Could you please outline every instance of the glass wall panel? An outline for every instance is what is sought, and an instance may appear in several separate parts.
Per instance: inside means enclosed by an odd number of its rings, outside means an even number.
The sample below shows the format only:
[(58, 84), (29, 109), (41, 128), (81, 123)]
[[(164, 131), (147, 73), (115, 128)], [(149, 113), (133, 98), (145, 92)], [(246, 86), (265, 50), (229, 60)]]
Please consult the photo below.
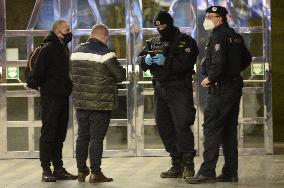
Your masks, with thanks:
[(7, 121), (27, 121), (28, 119), (28, 98), (20, 97), (7, 97)]
[(242, 35), (245, 41), (245, 43), (251, 53), (253, 57), (262, 57), (263, 55), (263, 34), (261, 33), (248, 33), (244, 34), (244, 32)]
[(34, 97), (34, 120), (41, 120), (41, 113), (40, 98), (38, 97)]
[(244, 93), (243, 96), (243, 116), (244, 118), (249, 117), (263, 117), (264, 115), (264, 107), (263, 94), (254, 94)]
[(144, 149), (164, 149), (164, 147), (162, 143), (161, 139), (159, 135), (158, 130), (156, 125), (145, 125), (144, 128)]
[[(26, 60), (27, 58), (27, 37), (10, 37), (6, 39), (6, 47), (7, 53), (6, 57), (8, 61), (11, 60), (13, 61), (18, 60)], [(11, 48), (11, 52), (10, 54), (10, 50)]]
[(12, 128), (8, 127), (7, 130), (7, 150), (10, 151), (28, 151), (28, 128)]
[(127, 127), (125, 126), (110, 126), (108, 129), (107, 135), (106, 138), (106, 149), (109, 150), (121, 150), (126, 149), (128, 148), (127, 135)]
[(109, 1), (101, 0), (95, 0), (96, 4), (99, 8), (99, 10), (102, 20), (102, 22), (108, 26), (110, 28), (124, 28), (126, 27), (125, 20), (125, 0), (114, 0)]
[(215, 5), (218, 5), (226, 7), (229, 13), (228, 21), (231, 25), (244, 27), (253, 26), (262, 26), (262, 13), (263, 15), (262, 6), (262, 1), (260, 0), (229, 0), (231, 1), (223, 0), (213, 0), (213, 3), (215, 3)]
[(113, 109), (111, 118), (114, 119), (127, 119), (127, 100), (126, 96), (118, 96), (115, 103), (115, 108)]
[(154, 96), (152, 95), (144, 95), (144, 119), (154, 119)]
[(51, 30), (52, 25), (55, 20), (56, 14), (58, 14), (58, 9), (57, 11), (55, 7), (57, 7), (58, 6), (57, 1), (51, 0), (42, 0), (42, 3), (40, 7), (39, 13), (37, 19), (37, 23), (34, 29)]
[(247, 148), (264, 148), (264, 126), (261, 124), (244, 124), (244, 147)]
[(94, 26), (97, 21), (98, 21), (97, 16), (94, 15), (89, 5), (88, 0), (79, 0), (81, 1), (77, 1), (77, 16), (78, 28), (83, 29), (88, 29), (92, 28), (93, 24)]
[(41, 132), (41, 128), (40, 127), (36, 127), (35, 129), (34, 127), (34, 139), (35, 151), (39, 151), (39, 139), (41, 134), (40, 130)]
[(7, 30), (22, 30), (26, 29), (36, 0), (20, 1), (18, 0), (6, 0), (6, 26)]

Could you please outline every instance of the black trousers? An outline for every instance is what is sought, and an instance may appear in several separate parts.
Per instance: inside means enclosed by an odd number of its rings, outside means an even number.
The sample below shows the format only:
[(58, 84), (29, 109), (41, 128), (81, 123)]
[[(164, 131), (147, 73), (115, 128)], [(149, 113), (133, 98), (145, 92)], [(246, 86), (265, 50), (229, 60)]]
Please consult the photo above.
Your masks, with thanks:
[(204, 122), (203, 126), (204, 138), (204, 151), (203, 156), (204, 160), (198, 173), (208, 177), (216, 177), (215, 167), (219, 156), (219, 151), (220, 145), (222, 145), (225, 162), (223, 169), (223, 174), (229, 177), (237, 176), (238, 166), (238, 150), (237, 131), (238, 121), (239, 107), (241, 95), (241, 88), (225, 87), (221, 89), (219, 94), (213, 94), (215, 95), (208, 94), (206, 107), (204, 113)]
[(40, 102), (41, 104), (42, 120), (42, 124), (40, 140), (40, 159), (42, 168), (45, 169), (50, 168), (51, 161), (55, 169), (59, 169), (63, 166), (62, 155), (63, 143), (65, 140), (68, 126), (69, 114), (69, 97), (47, 96), (41, 96)]
[(101, 110), (90, 110), (76, 109), (76, 115), (78, 123), (78, 136), (76, 142), (76, 158), (78, 171), (82, 171), (82, 170), (87, 168), (86, 162), (88, 157), (88, 152), (89, 152), (91, 172), (96, 174), (101, 172), (101, 162), (103, 150), (103, 141), (106, 135), (109, 126), (111, 115), (111, 111)]
[(159, 133), (162, 141), (164, 145), (167, 152), (169, 152), (171, 157), (181, 157), (182, 155), (186, 155), (190, 158), (193, 158), (196, 154), (194, 147), (194, 136), (190, 126), (194, 124), (196, 109), (195, 111), (193, 100), (193, 93), (192, 88), (188, 88), (184, 86), (180, 87), (171, 86), (167, 87), (160, 86), (157, 84), (155, 88), (155, 117)]

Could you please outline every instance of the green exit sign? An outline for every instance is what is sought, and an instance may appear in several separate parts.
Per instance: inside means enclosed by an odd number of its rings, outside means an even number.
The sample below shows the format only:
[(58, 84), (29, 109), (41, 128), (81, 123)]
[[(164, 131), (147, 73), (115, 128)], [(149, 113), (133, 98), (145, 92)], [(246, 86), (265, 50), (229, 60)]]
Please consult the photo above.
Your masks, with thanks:
[(251, 64), (251, 75), (264, 75), (264, 71), (265, 67), (264, 68), (264, 63), (255, 63)]
[(7, 67), (6, 70), (6, 79), (19, 79), (19, 67)]

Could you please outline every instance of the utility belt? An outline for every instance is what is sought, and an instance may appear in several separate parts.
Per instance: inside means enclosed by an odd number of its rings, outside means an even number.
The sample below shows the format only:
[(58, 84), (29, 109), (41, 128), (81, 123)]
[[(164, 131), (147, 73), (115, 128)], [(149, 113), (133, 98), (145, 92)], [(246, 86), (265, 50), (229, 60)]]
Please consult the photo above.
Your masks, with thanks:
[(220, 95), (220, 94), (223, 89), (230, 88), (241, 88), (243, 87), (242, 82), (243, 81), (241, 76), (239, 74), (238, 76), (232, 77), (226, 77), (219, 81), (218, 82), (214, 82), (210, 83), (210, 85), (208, 89), (208, 94), (215, 95)]
[(178, 80), (166, 81), (155, 81), (155, 85), (158, 87), (188, 87), (188, 82), (187, 84), (185, 79), (182, 80)]

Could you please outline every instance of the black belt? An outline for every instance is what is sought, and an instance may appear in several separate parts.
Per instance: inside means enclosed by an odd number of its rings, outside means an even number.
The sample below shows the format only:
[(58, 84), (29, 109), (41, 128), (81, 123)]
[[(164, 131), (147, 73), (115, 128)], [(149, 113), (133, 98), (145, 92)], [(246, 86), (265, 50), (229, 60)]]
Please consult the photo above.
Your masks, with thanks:
[(161, 87), (165, 87), (178, 86), (185, 87), (186, 85), (186, 84), (185, 80), (175, 80), (171, 81), (155, 81), (156, 86)]

